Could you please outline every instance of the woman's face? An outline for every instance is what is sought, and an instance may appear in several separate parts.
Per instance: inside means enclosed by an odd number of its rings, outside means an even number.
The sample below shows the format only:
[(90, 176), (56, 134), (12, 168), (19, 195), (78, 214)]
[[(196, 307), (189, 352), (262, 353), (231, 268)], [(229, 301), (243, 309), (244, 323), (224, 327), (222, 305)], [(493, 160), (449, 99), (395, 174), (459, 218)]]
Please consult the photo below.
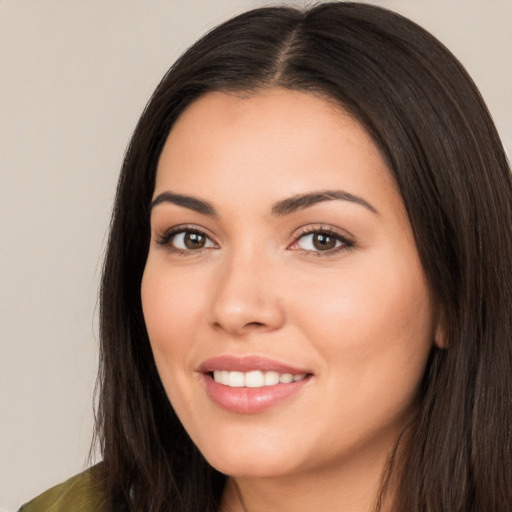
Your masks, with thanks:
[(382, 462), (410, 410), (436, 333), (432, 304), (404, 206), (383, 158), (363, 128), (340, 108), (311, 94), (274, 89), (253, 95), (209, 93), (189, 106), (172, 129), (159, 160), (151, 217), (152, 238), (142, 283), (142, 304), (154, 358), (167, 395), (186, 430), (209, 462), (221, 472), (236, 476), (281, 476), (341, 467), (361, 461)]

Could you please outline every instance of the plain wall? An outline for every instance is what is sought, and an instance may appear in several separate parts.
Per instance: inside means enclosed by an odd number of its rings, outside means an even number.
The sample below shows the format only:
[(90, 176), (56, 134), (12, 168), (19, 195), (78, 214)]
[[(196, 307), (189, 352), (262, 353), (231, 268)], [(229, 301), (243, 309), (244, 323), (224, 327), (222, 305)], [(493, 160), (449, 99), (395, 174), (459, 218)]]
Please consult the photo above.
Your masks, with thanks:
[[(92, 433), (93, 417), (92, 399), (97, 365), (96, 307), (98, 279), (118, 173), (127, 141), (149, 96), (165, 71), (180, 53), (209, 28), (243, 9), (274, 2), (231, 0), (0, 0), (0, 457), (0, 510), (14, 510), (24, 501), (83, 469)], [(473, 76), (489, 106), (509, 153), (512, 146), (512, 0), (384, 0), (372, 2), (397, 10), (420, 23), (442, 40), (459, 58)], [(289, 3), (303, 6), (303, 0)]]

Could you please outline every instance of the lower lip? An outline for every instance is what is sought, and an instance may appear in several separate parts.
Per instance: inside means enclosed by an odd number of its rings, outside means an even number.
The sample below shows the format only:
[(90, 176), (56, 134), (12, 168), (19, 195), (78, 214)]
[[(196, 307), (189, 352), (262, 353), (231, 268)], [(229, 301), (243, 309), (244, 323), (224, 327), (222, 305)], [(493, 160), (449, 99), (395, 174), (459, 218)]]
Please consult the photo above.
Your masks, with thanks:
[(310, 375), (298, 381), (285, 384), (281, 383), (273, 386), (264, 386), (259, 388), (233, 387), (228, 386), (215, 382), (210, 374), (203, 374), (203, 378), (208, 396), (214, 403), (226, 410), (231, 412), (247, 414), (254, 414), (263, 411), (284, 401), (297, 394), (310, 379)]

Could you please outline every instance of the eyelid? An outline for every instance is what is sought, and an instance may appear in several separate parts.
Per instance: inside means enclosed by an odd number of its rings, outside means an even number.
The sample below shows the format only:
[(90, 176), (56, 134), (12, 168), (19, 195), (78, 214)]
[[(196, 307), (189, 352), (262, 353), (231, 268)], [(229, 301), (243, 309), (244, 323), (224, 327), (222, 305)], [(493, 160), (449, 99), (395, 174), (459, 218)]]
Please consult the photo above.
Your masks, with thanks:
[[(299, 228), (292, 236), (292, 240), (287, 246), (287, 250), (301, 251), (305, 253), (318, 255), (320, 256), (327, 255), (353, 248), (355, 244), (353, 236), (347, 233), (346, 231), (329, 224), (309, 224)], [(213, 236), (203, 227), (193, 224), (180, 224), (163, 230), (159, 232), (155, 230), (155, 241), (158, 245), (166, 247), (172, 252), (183, 254), (188, 253), (198, 253), (205, 249), (218, 248), (220, 247)], [(325, 234), (333, 237), (342, 244), (333, 248), (319, 251), (291, 247), (297, 244), (300, 239), (313, 234)], [(199, 233), (208, 239), (215, 247), (205, 247), (194, 249), (182, 249), (172, 246), (171, 242), (175, 236), (184, 232)]]
[[(354, 248), (355, 244), (354, 237), (343, 230), (332, 225), (322, 224), (313, 225), (309, 224), (298, 229), (292, 236), (292, 242), (288, 245), (288, 249), (291, 250), (302, 251), (306, 253), (318, 255), (320, 256), (327, 255)], [(337, 247), (323, 251), (318, 251), (302, 249), (301, 248), (291, 249), (292, 246), (296, 244), (301, 238), (312, 234), (324, 234), (332, 236), (341, 242), (341, 245)]]
[(213, 237), (209, 234), (207, 230), (199, 226), (192, 224), (180, 224), (155, 233), (155, 240), (158, 245), (168, 247), (170, 250), (178, 252), (194, 252), (196, 253), (205, 248), (196, 249), (192, 249), (185, 251), (171, 246), (171, 242), (176, 235), (185, 232), (199, 233), (207, 238), (216, 246), (218, 246), (218, 244)]

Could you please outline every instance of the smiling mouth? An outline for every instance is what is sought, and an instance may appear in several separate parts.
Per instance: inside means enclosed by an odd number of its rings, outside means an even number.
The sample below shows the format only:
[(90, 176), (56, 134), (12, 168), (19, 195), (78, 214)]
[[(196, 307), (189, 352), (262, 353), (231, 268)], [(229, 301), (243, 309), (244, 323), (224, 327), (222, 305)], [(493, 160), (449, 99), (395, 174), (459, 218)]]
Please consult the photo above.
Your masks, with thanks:
[(206, 360), (200, 364), (196, 371), (202, 376), (202, 382), (207, 395), (216, 405), (230, 412), (244, 414), (257, 414), (291, 399), (308, 386), (315, 375), (304, 367), (290, 365), (281, 361), (256, 355), (237, 356), (229, 355), (221, 355)]
[(216, 383), (233, 388), (258, 388), (278, 385), (279, 384), (287, 384), (305, 379), (309, 375), (306, 373), (297, 374), (287, 373), (280, 373), (276, 371), (266, 371), (256, 370), (245, 372), (239, 371), (215, 370), (208, 373)]
[(314, 375), (303, 368), (294, 367), (284, 363), (270, 359), (256, 356), (237, 357), (227, 356), (221, 356), (205, 361), (198, 369), (207, 395), (216, 405), (229, 412), (240, 414), (257, 414), (293, 398), (306, 387)]

